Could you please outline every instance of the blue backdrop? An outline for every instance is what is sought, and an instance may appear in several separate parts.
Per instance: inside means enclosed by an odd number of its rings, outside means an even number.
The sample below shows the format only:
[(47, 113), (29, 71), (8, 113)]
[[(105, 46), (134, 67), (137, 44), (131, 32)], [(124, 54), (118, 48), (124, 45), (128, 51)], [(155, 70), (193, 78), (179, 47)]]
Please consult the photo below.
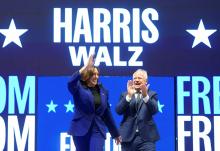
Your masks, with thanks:
[[(67, 83), (68, 77), (39, 77), (38, 81), (38, 92), (37, 131), (37, 150), (60, 151), (60, 137), (61, 133), (67, 132), (72, 116), (74, 113), (74, 108), (70, 104), (74, 104), (71, 96), (67, 89)], [(171, 151), (175, 150), (175, 121), (174, 82), (174, 78), (170, 77), (151, 77), (149, 80), (150, 88), (158, 93), (159, 97), (159, 108), (160, 112), (155, 115), (155, 120), (157, 124), (161, 137), (160, 141), (158, 141), (157, 146), (158, 151), (164, 151), (164, 149)], [(119, 127), (121, 117), (116, 114), (115, 110), (115, 106), (117, 103), (122, 92), (126, 91), (126, 86), (127, 80), (131, 79), (131, 77), (107, 77), (101, 77), (100, 80), (103, 84), (109, 91), (109, 100), (114, 119)], [(71, 144), (69, 138), (65, 140), (67, 144)], [(111, 143), (110, 147), (111, 151), (113, 147)], [(66, 106), (69, 104), (69, 109)]]

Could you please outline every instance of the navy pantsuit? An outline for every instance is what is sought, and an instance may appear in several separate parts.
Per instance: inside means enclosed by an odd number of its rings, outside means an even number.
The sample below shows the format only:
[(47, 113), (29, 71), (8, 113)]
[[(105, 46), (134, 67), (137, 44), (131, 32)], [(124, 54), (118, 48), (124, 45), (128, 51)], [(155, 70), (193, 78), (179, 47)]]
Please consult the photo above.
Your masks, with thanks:
[(103, 87), (101, 84), (99, 85), (100, 91), (101, 104), (100, 105), (96, 110), (95, 108), (94, 101), (94, 97), (91, 92), (89, 88), (80, 81), (81, 77), (79, 71), (75, 73), (74, 73), (68, 83), (68, 88), (72, 95), (73, 95), (74, 101), (75, 109), (72, 121), (71, 120), (71, 125), (68, 133), (73, 136), (73, 139), (75, 143), (76, 148), (78, 149), (77, 151), (102, 151), (103, 149), (102, 147), (98, 149), (89, 147), (85, 150), (84, 149), (84, 148), (81, 149), (82, 146), (91, 146), (95, 147), (98, 142), (99, 146), (103, 144), (104, 146), (104, 141), (106, 137), (106, 128), (107, 126), (108, 130), (113, 138), (120, 136), (116, 126), (116, 125), (113, 119), (108, 101), (108, 93)]

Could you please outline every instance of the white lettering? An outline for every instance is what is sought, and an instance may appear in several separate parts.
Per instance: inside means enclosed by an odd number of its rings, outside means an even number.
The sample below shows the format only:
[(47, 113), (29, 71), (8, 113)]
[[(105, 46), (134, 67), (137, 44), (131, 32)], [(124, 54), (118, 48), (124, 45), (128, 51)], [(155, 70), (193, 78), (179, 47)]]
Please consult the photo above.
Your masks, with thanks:
[[(23, 128), (23, 132), (21, 133), (20, 134), (20, 130), (17, 116), (13, 115), (9, 116), (8, 117), (8, 151), (14, 151), (14, 144), (16, 140), (16, 142), (18, 151), (23, 151), (25, 150), (26, 142), (28, 142), (28, 151), (35, 151), (35, 116), (26, 116)], [(14, 138), (15, 136), (15, 140), (14, 142)]]

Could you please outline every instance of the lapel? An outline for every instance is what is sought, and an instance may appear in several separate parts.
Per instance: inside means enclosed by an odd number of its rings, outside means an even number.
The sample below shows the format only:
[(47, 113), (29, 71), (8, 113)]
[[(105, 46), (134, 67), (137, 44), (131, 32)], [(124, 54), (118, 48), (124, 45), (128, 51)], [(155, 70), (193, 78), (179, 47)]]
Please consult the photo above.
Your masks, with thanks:
[(106, 99), (107, 95), (106, 97), (105, 92), (103, 88), (101, 88), (103, 87), (99, 85), (100, 91), (100, 95), (101, 103), (99, 107), (98, 107), (96, 111), (97, 113), (101, 113), (105, 110), (106, 106)]
[(144, 102), (142, 97), (141, 99), (138, 107), (137, 113), (138, 112), (139, 112), (140, 109)]
[[(141, 101), (139, 104), (137, 112), (139, 112), (139, 111), (141, 108), (144, 102), (143, 99), (143, 95), (140, 101)], [(151, 95), (150, 90), (148, 90), (148, 95), (150, 100)]]
[(131, 106), (133, 106), (135, 109), (136, 99), (134, 94), (133, 94), (130, 102)]
[(92, 107), (92, 111), (95, 111), (94, 98), (92, 93), (88, 87), (87, 87), (85, 82), (81, 80), (80, 81), (82, 86), (87, 93), (89, 97), (89, 100), (88, 98), (90, 106)]
[(87, 90), (88, 94), (89, 92), (89, 98), (90, 96), (89, 102), (92, 107), (92, 110), (95, 111), (94, 98), (92, 93), (89, 89), (88, 87)]
[(142, 98), (139, 100), (140, 102), (137, 109), (136, 108), (136, 100), (135, 93), (132, 97), (131, 104), (131, 106), (134, 106), (132, 107), (136, 112), (140, 112), (139, 111), (143, 103), (144, 102)]
[(105, 102), (105, 97), (106, 97), (104, 92), (102, 88), (100, 86), (100, 96), (101, 102), (100, 106), (104, 106)]
[[(97, 113), (101, 113), (105, 110), (106, 106), (106, 97), (107, 97), (105, 93), (105, 91), (102, 85), (103, 84), (98, 84), (98, 85), (100, 89), (100, 95), (101, 103), (99, 107), (98, 107), (96, 111)], [(82, 86), (88, 93), (90, 97), (89, 102), (92, 107), (93, 111), (95, 111), (95, 107), (93, 94), (92, 93), (88, 87), (86, 85), (84, 81), (80, 81)]]

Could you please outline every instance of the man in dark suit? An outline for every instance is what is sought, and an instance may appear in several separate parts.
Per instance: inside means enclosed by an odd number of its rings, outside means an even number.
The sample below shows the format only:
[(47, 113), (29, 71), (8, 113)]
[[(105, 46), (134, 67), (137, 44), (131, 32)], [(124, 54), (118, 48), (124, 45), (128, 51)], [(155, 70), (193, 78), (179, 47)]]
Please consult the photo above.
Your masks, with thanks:
[(116, 107), (116, 112), (120, 115), (124, 115), (120, 125), (120, 133), (122, 140), (121, 147), (122, 145), (122, 151), (155, 151), (156, 147), (155, 143), (159, 138), (159, 134), (157, 128), (153, 119), (153, 115), (158, 112), (158, 107), (157, 102), (158, 100), (156, 92), (149, 90), (149, 85), (147, 82), (148, 76), (146, 70), (138, 69), (133, 75), (133, 82), (131, 79), (127, 83), (127, 91), (121, 95), (120, 100)]

